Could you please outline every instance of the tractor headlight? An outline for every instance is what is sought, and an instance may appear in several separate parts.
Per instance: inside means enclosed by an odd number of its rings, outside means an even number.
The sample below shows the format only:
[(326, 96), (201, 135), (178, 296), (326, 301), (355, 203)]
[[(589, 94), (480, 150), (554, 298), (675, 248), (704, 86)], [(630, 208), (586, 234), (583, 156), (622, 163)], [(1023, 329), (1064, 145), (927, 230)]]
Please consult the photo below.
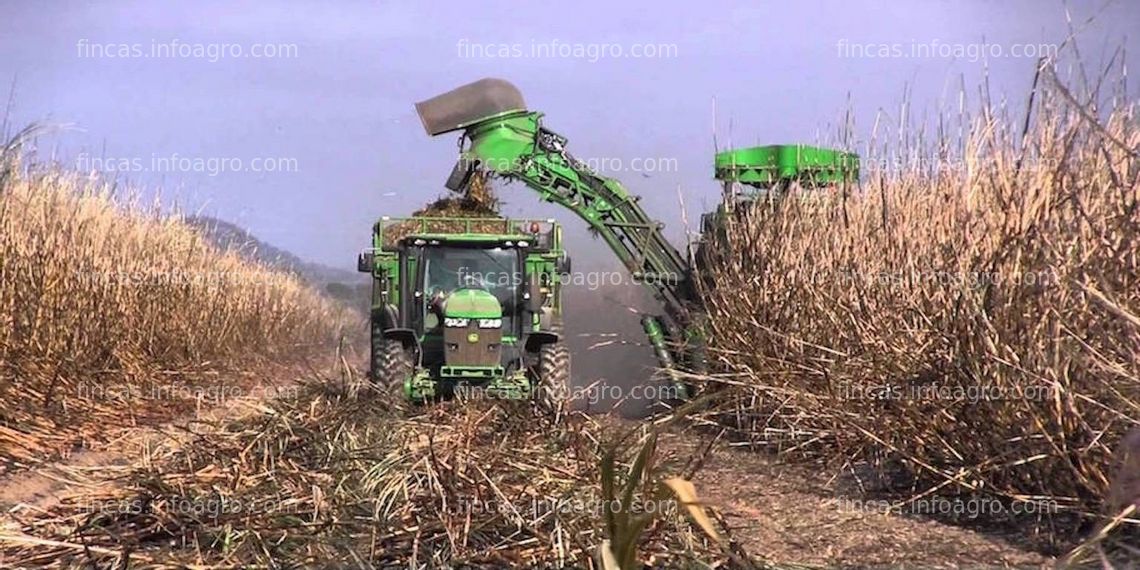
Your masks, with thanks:
[(444, 327), (455, 327), (462, 328), (467, 327), (469, 323), (469, 319), (463, 318), (444, 318)]
[(482, 329), (497, 329), (502, 327), (502, 319), (480, 319), (478, 322), (478, 327)]

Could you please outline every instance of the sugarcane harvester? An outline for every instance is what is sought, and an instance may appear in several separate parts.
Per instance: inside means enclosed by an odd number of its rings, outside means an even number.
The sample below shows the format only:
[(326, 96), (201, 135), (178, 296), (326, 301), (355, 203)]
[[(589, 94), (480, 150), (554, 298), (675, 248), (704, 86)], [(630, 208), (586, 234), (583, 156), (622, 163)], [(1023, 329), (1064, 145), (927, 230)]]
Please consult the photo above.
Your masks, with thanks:
[(597, 175), (566, 151), (567, 139), (542, 126), (543, 113), (528, 111), (521, 94), (514, 86), (504, 80), (484, 79), (416, 104), (416, 108), (426, 130), (432, 136), (462, 130), (460, 157), (446, 185), (451, 190), (462, 191), (477, 168), (492, 172), (510, 180), (518, 180), (538, 192), (544, 200), (558, 204), (575, 212), (615, 252), (634, 279), (649, 286), (665, 307), (665, 315), (643, 315), (642, 323), (662, 368), (673, 375), (678, 367), (697, 369), (702, 368), (699, 331), (694, 313), (696, 296), (689, 261), (662, 235), (663, 224), (648, 217), (637, 201), (617, 180)]
[[(642, 315), (641, 323), (660, 365), (676, 386), (685, 387), (684, 372), (701, 372), (706, 367), (701, 309), (693, 257), (682, 253), (663, 236), (664, 223), (649, 217), (632, 194), (617, 180), (598, 175), (567, 151), (567, 139), (542, 125), (543, 113), (528, 110), (519, 89), (501, 79), (483, 79), (416, 104), (416, 110), (428, 135), (435, 136), (461, 130), (459, 159), (445, 185), (451, 190), (461, 192), (478, 172), (489, 172), (509, 180), (517, 180), (539, 193), (543, 200), (558, 204), (574, 212), (612, 249), (635, 280), (650, 288), (664, 308), (663, 315)], [(800, 177), (795, 164), (782, 164), (773, 182), (783, 184), (785, 179)], [(850, 176), (850, 165), (845, 164), (843, 176)], [(738, 157), (745, 163), (751, 157), (746, 153)], [(760, 171), (768, 168), (763, 163), (756, 166)]]

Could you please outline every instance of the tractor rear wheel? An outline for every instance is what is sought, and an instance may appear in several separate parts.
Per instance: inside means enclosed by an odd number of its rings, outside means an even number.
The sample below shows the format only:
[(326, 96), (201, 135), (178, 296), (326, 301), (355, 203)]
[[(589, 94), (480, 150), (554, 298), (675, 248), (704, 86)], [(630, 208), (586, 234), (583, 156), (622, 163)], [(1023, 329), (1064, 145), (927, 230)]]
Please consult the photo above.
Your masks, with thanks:
[(403, 346), (400, 342), (373, 335), (371, 353), (371, 377), (377, 388), (390, 390), (394, 393), (402, 393), (405, 379), (413, 373), (413, 366), (410, 353)]
[(570, 396), (571, 364), (571, 356), (568, 348), (562, 341), (542, 346), (539, 353), (537, 395), (540, 406), (553, 413), (556, 419), (562, 415)]

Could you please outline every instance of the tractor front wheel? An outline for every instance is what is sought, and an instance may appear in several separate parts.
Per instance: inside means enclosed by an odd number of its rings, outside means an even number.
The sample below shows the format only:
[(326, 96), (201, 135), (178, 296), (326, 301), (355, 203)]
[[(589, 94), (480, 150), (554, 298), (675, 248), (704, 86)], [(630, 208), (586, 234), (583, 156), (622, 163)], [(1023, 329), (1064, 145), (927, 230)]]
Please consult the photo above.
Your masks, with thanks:
[(405, 379), (411, 376), (413, 370), (413, 366), (410, 354), (399, 341), (373, 336), (372, 340), (371, 377), (377, 388), (390, 390), (394, 393), (402, 393)]
[(539, 353), (537, 395), (540, 406), (553, 413), (556, 419), (564, 413), (566, 404), (570, 398), (571, 362), (570, 352), (565, 344), (561, 342), (543, 345)]

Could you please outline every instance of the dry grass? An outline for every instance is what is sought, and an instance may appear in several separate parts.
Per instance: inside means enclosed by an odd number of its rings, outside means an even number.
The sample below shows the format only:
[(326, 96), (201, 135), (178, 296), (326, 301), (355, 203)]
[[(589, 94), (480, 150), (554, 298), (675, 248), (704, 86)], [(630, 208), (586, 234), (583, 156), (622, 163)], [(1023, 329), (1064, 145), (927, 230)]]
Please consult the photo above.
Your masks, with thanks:
[[(612, 453), (613, 446), (600, 438), (607, 428), (582, 415), (556, 425), (525, 401), (448, 402), (426, 407), (411, 407), (366, 387), (363, 376), (345, 368), (340, 378), (324, 378), (306, 385), (295, 397), (268, 403), (264, 414), (219, 425), (197, 425), (192, 435), (159, 447), (128, 470), (108, 468), (111, 486), (70, 497), (47, 513), (28, 511), (18, 534), (0, 534), (0, 560), (24, 566), (73, 567), (127, 563), (146, 566), (255, 567), (595, 567), (597, 547), (607, 535), (604, 517), (608, 512), (599, 487), (605, 456), (629, 466), (632, 452)], [(673, 567), (722, 557), (718, 548), (695, 535), (673, 502), (662, 500), (664, 515), (654, 512), (638, 544), (643, 560)], [(609, 485), (633, 490), (622, 506), (644, 504), (667, 468), (676, 472), (676, 459), (661, 453), (641, 481), (618, 478)]]
[(150, 409), (169, 421), (180, 400), (193, 399), (192, 389), (231, 364), (247, 368), (251, 360), (298, 353), (334, 342), (341, 313), (294, 278), (246, 262), (235, 253), (220, 253), (176, 217), (163, 216), (157, 205), (150, 207), (117, 199), (116, 189), (103, 182), (57, 169), (23, 164), (18, 136), (0, 153), (0, 402), (0, 459), (5, 466), (46, 458), (62, 447), (87, 437), (100, 437), (105, 427), (122, 425)]
[[(820, 196), (794, 194), (773, 207), (760, 208), (729, 225), (722, 256), (712, 261), (716, 287), (706, 291), (710, 313), (712, 354), (726, 372), (712, 382), (721, 386), (724, 404), (708, 415), (718, 423), (733, 425), (740, 436), (794, 454), (836, 460), (860, 474), (870, 470), (899, 476), (887, 486), (919, 501), (947, 495), (999, 497), (1011, 505), (1035, 501), (1089, 523), (1113, 515), (1104, 504), (1118, 459), (1113, 454), (1127, 432), (1140, 424), (1140, 135), (1135, 106), (1118, 97), (1080, 96), (1080, 100), (1108, 100), (1107, 108), (1083, 105), (1045, 69), (1048, 86), (1041, 91), (1023, 139), (1023, 117), (1010, 118), (997, 108), (965, 119), (962, 139), (923, 144), (924, 133), (907, 135), (890, 156), (911, 159), (896, 171), (896, 162), (864, 157), (871, 170), (860, 187)], [(1070, 538), (1077, 525), (1036, 512), (1027, 516), (1048, 535)]]

